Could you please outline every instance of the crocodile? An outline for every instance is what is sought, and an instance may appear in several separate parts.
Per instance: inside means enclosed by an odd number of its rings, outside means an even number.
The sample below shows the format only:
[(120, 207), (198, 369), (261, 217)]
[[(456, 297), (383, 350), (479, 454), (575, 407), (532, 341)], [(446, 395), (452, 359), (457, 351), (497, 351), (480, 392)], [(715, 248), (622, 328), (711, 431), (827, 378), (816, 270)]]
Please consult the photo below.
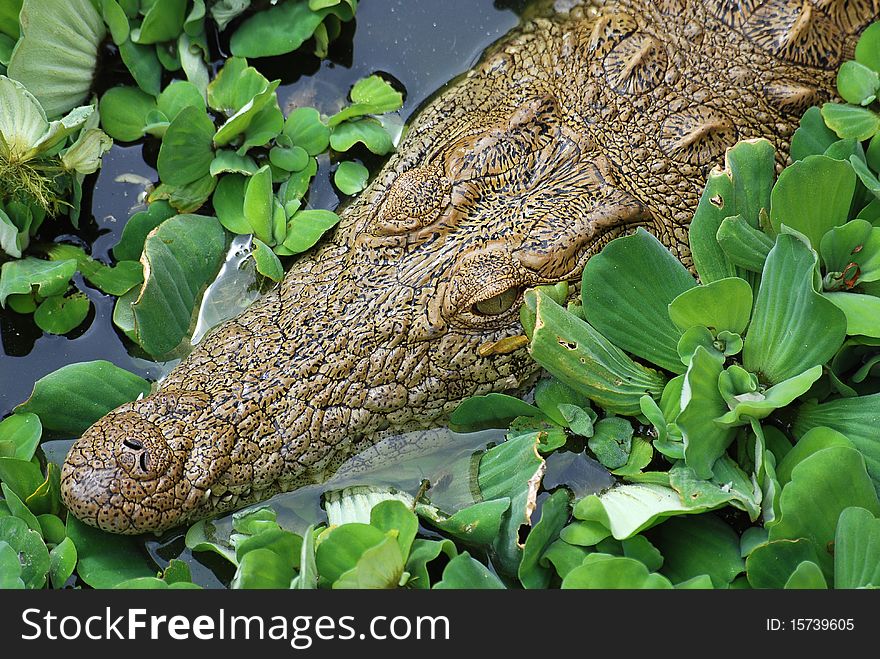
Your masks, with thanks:
[(709, 170), (723, 162), (726, 149), (742, 138), (768, 138), (777, 148), (779, 167), (786, 163), (788, 144), (804, 109), (834, 97), (836, 69), (852, 53), (859, 33), (878, 16), (880, 0), (611, 0), (581, 4), (564, 13), (529, 20), (486, 51), (479, 63), (420, 110), (397, 150), (363, 193), (343, 211), (332, 237), (294, 263), (281, 283), (237, 317), (213, 330), (147, 397), (120, 406), (95, 423), (73, 445), (61, 471), (61, 494), (69, 510), (84, 522), (115, 533), (157, 532), (234, 509), (327, 477), (350, 455), (392, 433), (441, 426), (461, 400), (474, 395), (523, 390), (536, 380), (539, 369), (529, 357), (517, 315), (525, 288), (579, 279), (586, 261), (610, 240), (644, 226), (688, 265), (687, 229)]

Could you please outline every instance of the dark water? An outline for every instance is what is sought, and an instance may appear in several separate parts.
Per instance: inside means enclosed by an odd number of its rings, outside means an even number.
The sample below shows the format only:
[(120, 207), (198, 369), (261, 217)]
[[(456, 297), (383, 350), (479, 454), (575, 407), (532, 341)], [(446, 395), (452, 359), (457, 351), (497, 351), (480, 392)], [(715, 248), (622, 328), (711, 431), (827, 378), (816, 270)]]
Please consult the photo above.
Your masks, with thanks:
[[(311, 104), (331, 113), (355, 81), (374, 72), (382, 72), (397, 80), (407, 93), (401, 115), (405, 119), (432, 94), (452, 78), (471, 67), (485, 48), (518, 24), (518, 14), (528, 2), (516, 0), (364, 0), (358, 8), (356, 25), (347, 27), (325, 61), (299, 54), (251, 62), (270, 78), (282, 78), (279, 99), (282, 107), (291, 104)], [(90, 287), (77, 275), (74, 283), (92, 299), (93, 310), (86, 322), (67, 336), (43, 335), (30, 317), (0, 309), (0, 419), (31, 393), (35, 380), (67, 364), (101, 358), (149, 378), (159, 372), (146, 361), (133, 359), (111, 321), (114, 299)], [(155, 162), (158, 142), (151, 140), (132, 146), (115, 146), (105, 159), (102, 170), (86, 182), (81, 230), (61, 225), (41, 239), (70, 241), (88, 248), (94, 257), (109, 262), (109, 250), (118, 240), (126, 219), (141, 208), (144, 181), (156, 181)], [(318, 174), (318, 185), (310, 199), (312, 205), (333, 208), (337, 202), (325, 171)], [(116, 181), (125, 174), (129, 182)], [(217, 47), (223, 48), (222, 37)]]

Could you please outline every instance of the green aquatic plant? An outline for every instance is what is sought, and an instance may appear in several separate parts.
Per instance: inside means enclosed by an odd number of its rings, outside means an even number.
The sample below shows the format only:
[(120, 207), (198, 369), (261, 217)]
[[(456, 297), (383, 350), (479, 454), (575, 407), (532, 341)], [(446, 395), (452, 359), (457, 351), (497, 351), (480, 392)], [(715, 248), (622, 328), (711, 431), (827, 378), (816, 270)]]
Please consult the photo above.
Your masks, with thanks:
[[(214, 81), (210, 79), (206, 21), (213, 20), (221, 31), (236, 17), (243, 19), (232, 37), (235, 52), (260, 57), (267, 46), (280, 53), (295, 50), (312, 37), (316, 54), (325, 57), (328, 45), (339, 33), (341, 22), (353, 19), (357, 1), (319, 2), (296, 0), (277, 6), (251, 8), (249, 2), (208, 2), (201, 0), (114, 0), (38, 3), (26, 0), (5, 5), (0, 16), (0, 63), (12, 78), (2, 84), (0, 143), (0, 249), (19, 259), (46, 217), (66, 214), (77, 226), (83, 178), (96, 170), (113, 140), (132, 141), (148, 135), (163, 141), (158, 164), (160, 180), (150, 199), (154, 204), (131, 225), (149, 230), (129, 234), (113, 268), (63, 244), (49, 249), (49, 261), (29, 255), (23, 263), (6, 263), (0, 281), (0, 302), (20, 313), (33, 313), (36, 324), (46, 332), (64, 334), (79, 326), (89, 314), (90, 302), (70, 281), (76, 272), (104, 293), (119, 296), (114, 322), (152, 357), (168, 356), (191, 329), (198, 298), (187, 299), (186, 308), (169, 308), (155, 292), (168, 290), (169, 282), (143, 281), (142, 253), (146, 259), (148, 276), (164, 269), (182, 275), (174, 285), (200, 294), (217, 272), (225, 245), (222, 228), (213, 217), (211, 237), (195, 249), (163, 249), (145, 234), (179, 212), (185, 219), (210, 200), (219, 180), (228, 178), (215, 198), (219, 216), (234, 233), (255, 234), (253, 255), (259, 272), (278, 281), (284, 272), (277, 255), (290, 255), (310, 248), (339, 218), (327, 211), (299, 209), (317, 168), (314, 157), (330, 148), (330, 127), (325, 142), (315, 146), (314, 120), (323, 125), (321, 117), (300, 112), (287, 128), (272, 84), (240, 57), (232, 57)], [(391, 139), (376, 121), (362, 115), (388, 111), (388, 94), (399, 109), (400, 95), (378, 77), (356, 87), (348, 117), (336, 118), (342, 135), (356, 119), (373, 128), (363, 140), (376, 152), (390, 151)], [(110, 88), (97, 106), (73, 107), (84, 100), (91, 88), (100, 46), (109, 33), (135, 85)], [(269, 195), (256, 194), (265, 176), (254, 186), (245, 226), (229, 217), (244, 213), (231, 199), (243, 196), (242, 182), (261, 168), (271, 170)], [(353, 161), (339, 175), (340, 186), (352, 192), (364, 187), (366, 176)], [(207, 272), (197, 251), (210, 248)], [(270, 233), (262, 230), (283, 216), (285, 221)], [(167, 73), (184, 76), (162, 86)], [(168, 226), (166, 233), (195, 228)], [(304, 147), (293, 143), (294, 135), (305, 140)], [(170, 313), (173, 323), (158, 320)]]

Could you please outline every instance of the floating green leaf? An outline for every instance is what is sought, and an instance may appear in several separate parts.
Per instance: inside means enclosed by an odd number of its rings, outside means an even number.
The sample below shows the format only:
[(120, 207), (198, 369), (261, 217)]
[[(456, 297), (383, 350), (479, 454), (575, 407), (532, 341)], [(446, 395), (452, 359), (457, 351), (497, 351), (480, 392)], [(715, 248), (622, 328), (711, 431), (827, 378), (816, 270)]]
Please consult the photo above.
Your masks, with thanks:
[(80, 434), (101, 417), (116, 407), (150, 392), (149, 382), (106, 361), (98, 360), (67, 365), (36, 381), (32, 395), (14, 410), (19, 413), (29, 412), (38, 415), (44, 428), (73, 436)]
[(407, 583), (407, 587), (419, 589), (429, 589), (431, 585), (427, 565), (435, 561), (442, 555), (449, 559), (453, 558), (458, 554), (454, 544), (449, 539), (439, 540), (428, 540), (416, 537), (405, 566), (405, 571), (411, 575)]
[(20, 578), (26, 588), (33, 589), (41, 588), (45, 585), (50, 566), (49, 553), (39, 533), (30, 528), (23, 520), (10, 516), (0, 518), (0, 540), (13, 550), (17, 555), (17, 559), (20, 565)]
[(580, 520), (597, 522), (610, 529), (614, 538), (621, 540), (628, 538), (649, 527), (661, 519), (674, 515), (702, 512), (710, 508), (698, 506), (692, 507), (683, 501), (676, 491), (666, 486), (648, 483), (619, 485), (599, 495), (590, 495), (576, 504), (573, 515)]
[(428, 519), (437, 528), (453, 537), (473, 545), (490, 545), (497, 538), (505, 514), (510, 507), (510, 500), (507, 496), (500, 499), (493, 499), (489, 501), (481, 501), (460, 510), (445, 518), (429, 508), (419, 508), (419, 514)]
[(487, 451), (479, 460), (478, 484), (481, 498), (488, 501), (510, 497), (509, 509), (503, 520), (493, 546), (497, 558), (496, 565), (499, 569), (510, 574), (516, 574), (522, 555), (522, 546), (519, 540), (519, 532), (522, 525), (531, 526), (531, 512), (534, 508), (538, 485), (545, 469), (545, 463), (538, 451), (540, 432), (532, 432), (513, 437)]
[(187, 4), (187, 0), (155, 0), (149, 4), (140, 28), (132, 31), (132, 41), (141, 44), (152, 44), (173, 39), (179, 35), (183, 27)]
[(384, 155), (392, 151), (394, 147), (390, 135), (377, 120), (370, 118), (363, 118), (356, 120), (345, 121), (333, 128), (330, 138), (330, 145), (335, 151), (342, 152), (349, 151), (356, 143), (362, 143), (368, 150), (377, 155)]
[(113, 248), (113, 256), (120, 261), (138, 261), (143, 251), (144, 243), (148, 234), (165, 220), (177, 213), (166, 201), (157, 201), (150, 204), (146, 210), (134, 214), (126, 223), (119, 241)]
[(68, 515), (67, 524), (67, 534), (76, 547), (78, 558), (77, 573), (84, 582), (94, 588), (111, 588), (120, 583), (129, 579), (155, 575), (156, 569), (144, 554), (139, 543), (134, 538), (126, 538), (104, 532), (80, 522), (72, 515)]
[(401, 93), (397, 91), (387, 82), (377, 75), (373, 75), (356, 82), (350, 93), (353, 103), (331, 117), (327, 123), (331, 128), (346, 120), (372, 114), (380, 114), (400, 109), (403, 102)]
[(261, 274), (276, 282), (281, 281), (284, 276), (284, 270), (280, 261), (271, 248), (257, 238), (253, 238), (253, 243), (254, 247), (253, 256), (256, 263), (257, 271)]
[(793, 135), (790, 149), (792, 161), (802, 160), (810, 155), (822, 155), (833, 144), (839, 140), (838, 136), (825, 123), (820, 108), (811, 106), (804, 114), (800, 121), (800, 126)]
[(670, 518), (650, 531), (649, 537), (663, 555), (664, 563), (660, 571), (675, 584), (705, 574), (710, 577), (715, 588), (726, 588), (746, 567), (740, 555), (739, 538), (733, 530), (718, 518), (711, 515), (690, 516), (692, 517)]
[(537, 290), (535, 295), (537, 313), (529, 351), (535, 360), (561, 381), (597, 403), (609, 412), (626, 415), (639, 414), (639, 399), (647, 393), (656, 399), (662, 393), (666, 380), (661, 374), (638, 364), (587, 323), (564, 310), (546, 293)]
[(726, 152), (724, 170), (715, 169), (711, 172), (689, 229), (689, 240), (695, 266), (704, 284), (720, 279), (743, 275), (722, 248), (716, 237), (723, 220), (733, 216), (740, 216), (750, 227), (759, 228), (761, 215), (770, 209), (770, 192), (775, 179), (775, 149), (768, 140), (743, 140)]
[(404, 570), (404, 558), (400, 547), (393, 534), (388, 533), (380, 543), (365, 550), (354, 567), (341, 575), (333, 584), (333, 589), (387, 589), (394, 588), (401, 584)]
[(601, 553), (594, 553), (586, 557), (582, 565), (570, 571), (563, 580), (562, 589), (608, 589), (613, 588), (636, 589), (671, 589), (673, 586), (667, 578), (659, 574), (649, 572), (647, 567), (639, 561), (631, 558), (615, 556)]
[(106, 31), (101, 15), (91, 0), (24, 0), (19, 18), (22, 36), (14, 50), (8, 68), (9, 75), (23, 84), (38, 98), (49, 117), (61, 115), (85, 100), (92, 86), (99, 46), (105, 37)]
[(506, 428), (514, 418), (521, 416), (544, 418), (543, 413), (536, 407), (517, 398), (505, 394), (491, 393), (484, 396), (473, 396), (463, 401), (453, 412), (449, 419), (450, 427), (459, 432), (467, 432), (489, 428)]
[(681, 333), (670, 320), (668, 306), (677, 296), (696, 285), (693, 278), (675, 257), (654, 237), (640, 227), (634, 235), (615, 240), (588, 262), (583, 274), (582, 294), (585, 317), (590, 324), (620, 348), (673, 372), (680, 373), (683, 369), (676, 348)]
[(602, 465), (609, 469), (616, 469), (624, 466), (627, 462), (632, 444), (633, 428), (629, 421), (620, 417), (609, 416), (597, 422), (594, 427), (594, 432), (587, 442), (590, 449)]
[(34, 313), (34, 320), (38, 327), (49, 334), (64, 334), (79, 326), (85, 319), (89, 311), (90, 302), (84, 294), (78, 292), (67, 296), (59, 295), (50, 297), (40, 303)]
[[(823, 236), (819, 251), (828, 274), (834, 278), (830, 283), (826, 275), (825, 290), (832, 290), (833, 286), (828, 285), (840, 283), (846, 285), (843, 280), (852, 277), (850, 269), (854, 263), (858, 266), (856, 282), (870, 282), (880, 279), (880, 228), (876, 228), (866, 220), (854, 219), (839, 227), (833, 228)], [(833, 277), (836, 272), (839, 276)]]
[(42, 471), (38, 465), (30, 461), (9, 457), (0, 457), (0, 480), (23, 501), (31, 496), (40, 486), (44, 480)]
[(752, 289), (748, 282), (737, 277), (716, 280), (708, 284), (691, 288), (672, 300), (669, 305), (669, 315), (672, 321), (680, 330), (685, 331), (694, 326), (704, 326), (716, 333), (723, 330), (739, 334), (743, 334), (748, 324), (752, 306)]
[(326, 11), (311, 11), (307, 0), (291, 0), (257, 13), (245, 20), (233, 34), (230, 41), (230, 47), (233, 54), (240, 57), (263, 57), (280, 55), (294, 51), (312, 36), (325, 17)]
[(855, 53), (856, 61), (867, 66), (876, 72), (880, 72), (880, 28), (876, 22), (864, 30), (856, 46)]
[(775, 231), (780, 232), (783, 224), (804, 234), (814, 249), (818, 249), (822, 238), (827, 231), (846, 222), (848, 217), (856, 182), (856, 176), (848, 161), (837, 160), (824, 156), (810, 156), (793, 164), (781, 173), (771, 195), (770, 221)]
[[(252, 126), (262, 127), (262, 123), (268, 118), (271, 128), (267, 128), (269, 133), (267, 141), (279, 133), (283, 126), (283, 117), (277, 105), (277, 97), (275, 91), (280, 83), (280, 80), (270, 83), (263, 78), (262, 83), (258, 91), (238, 108), (217, 131), (213, 138), (214, 146), (225, 146), (242, 134), (250, 134)], [(272, 116), (263, 116), (264, 112), (269, 112)], [(241, 147), (240, 153), (247, 148)], [(239, 92), (240, 86), (235, 91)]]
[(173, 186), (182, 186), (196, 181), (209, 174), (214, 155), (213, 145), (214, 125), (203, 109), (193, 106), (188, 106), (183, 108), (169, 126), (163, 138), (157, 162), (157, 167), (162, 183)]
[(317, 110), (309, 107), (303, 107), (295, 110), (289, 115), (284, 124), (283, 133), (291, 139), (293, 144), (302, 148), (311, 156), (315, 156), (328, 149), (331, 131), (329, 127), (323, 123)]
[(12, 589), (20, 590), (25, 588), (25, 584), (21, 578), (21, 564), (19, 558), (19, 553), (8, 543), (4, 540), (0, 540), (0, 589), (6, 590)]
[(370, 524), (375, 527), (387, 533), (394, 532), (402, 557), (408, 556), (418, 531), (418, 520), (414, 512), (401, 501), (393, 500), (386, 500), (373, 507), (370, 514)]
[(811, 561), (804, 561), (798, 565), (784, 585), (784, 589), (823, 589), (827, 588), (827, 583), (820, 567), (815, 563)]
[(175, 80), (163, 89), (157, 100), (157, 106), (169, 122), (173, 121), (181, 111), (187, 107), (195, 107), (202, 110), (206, 110), (206, 101), (199, 89), (189, 81)]
[[(251, 175), (256, 173), (259, 169), (254, 159), (249, 156), (242, 156), (231, 150), (222, 149), (217, 151), (210, 168), (210, 174), (213, 176), (218, 176), (222, 173), (228, 173)], [(228, 177), (224, 177), (217, 183), (217, 188), (219, 188)]]
[(685, 460), (688, 466), (693, 469), (699, 478), (710, 478), (715, 460), (723, 454), (733, 439), (735, 431), (717, 424), (715, 420), (727, 411), (727, 406), (718, 388), (717, 384), (722, 371), (722, 364), (700, 345), (696, 349), (687, 372), (682, 395), (682, 410), (676, 419), (676, 423), (682, 432)]
[(49, 554), (49, 576), (52, 587), (56, 589), (63, 588), (66, 583), (73, 573), (77, 562), (77, 551), (74, 542), (66, 536), (58, 545), (53, 548)]
[(830, 292), (823, 294), (825, 298), (834, 304), (844, 315), (846, 319), (846, 333), (850, 335), (861, 335), (873, 337), (880, 337), (880, 298), (870, 295), (841, 292)]
[(753, 588), (770, 588), (779, 589), (784, 587), (790, 577), (797, 569), (799, 565), (806, 561), (815, 563), (818, 559), (815, 547), (810, 541), (802, 538), (795, 540), (777, 540), (760, 545), (753, 549), (746, 559), (746, 569), (749, 582)]
[(294, 569), (299, 567), (302, 544), (302, 537), (280, 528), (265, 528), (252, 535), (247, 536), (235, 542), (236, 557), (240, 566), (247, 553), (259, 549), (267, 549), (275, 553), (287, 565)]
[(504, 585), (486, 566), (470, 556), (469, 552), (464, 552), (450, 560), (443, 572), (441, 581), (434, 585), (434, 589), (503, 589)]
[(334, 182), (341, 192), (348, 195), (353, 195), (365, 188), (369, 173), (368, 169), (359, 163), (351, 161), (345, 161), (340, 163), (334, 175)]
[(99, 105), (102, 127), (113, 139), (125, 142), (135, 141), (143, 136), (149, 113), (156, 109), (156, 101), (154, 97), (146, 93), (137, 87), (122, 86), (109, 89), (102, 96)]
[(802, 405), (799, 409), (793, 425), (794, 435), (802, 440), (811, 429), (819, 427), (826, 427), (843, 434), (862, 454), (876, 489), (880, 492), (880, 444), (877, 440), (877, 428), (880, 423), (880, 393), (852, 398), (841, 398), (821, 404), (813, 402)]
[(243, 214), (256, 237), (265, 243), (275, 244), (273, 233), (274, 197), (272, 186), (272, 176), (270, 167), (266, 165), (248, 179), (245, 189), (243, 208)]
[(767, 260), (743, 351), (743, 365), (748, 371), (758, 374), (763, 381), (771, 384), (781, 382), (829, 360), (842, 344), (846, 330), (846, 320), (843, 314), (831, 303), (816, 292), (814, 282), (817, 254), (792, 235), (779, 235)]
[(32, 413), (26, 412), (22, 413), (15, 413), (0, 421), (0, 456), (15, 458), (28, 461), (33, 457), (40, 440), (42, 432), (42, 427), (39, 417)]
[(795, 466), (791, 473), (791, 481), (783, 488), (780, 501), (781, 517), (770, 529), (770, 540), (807, 538), (814, 546), (819, 564), (829, 580), (833, 575), (833, 559), (829, 550), (834, 540), (838, 518), (843, 510), (851, 506), (860, 506), (875, 515), (880, 514), (880, 503), (871, 480), (865, 470), (863, 458), (859, 452), (848, 447), (834, 446), (814, 453)]
[(272, 550), (264, 548), (257, 548), (245, 554), (238, 566), (236, 573), (229, 587), (235, 589), (271, 589), (288, 588), (295, 573), (292, 564), (284, 559)]
[(853, 507), (842, 510), (838, 520), (834, 545), (834, 584), (837, 589), (853, 588), (880, 587), (880, 522), (874, 514), (864, 508)]
[(855, 139), (861, 141), (869, 139), (875, 135), (880, 129), (880, 115), (870, 109), (856, 106), (833, 103), (826, 103), (821, 107), (821, 112), (826, 124), (842, 139)]
[(564, 489), (559, 489), (544, 501), (541, 510), (541, 518), (530, 530), (524, 545), (522, 560), (518, 569), (518, 577), (525, 588), (546, 588), (549, 584), (551, 576), (551, 569), (547, 566), (541, 564), (540, 560), (545, 551), (556, 539), (569, 517), (570, 503), (570, 493)]
[(386, 539), (386, 533), (368, 524), (356, 523), (348, 523), (330, 530), (317, 546), (316, 553), (316, 559), (319, 575), (330, 584), (334, 583), (346, 572), (356, 567), (358, 561), (366, 550), (378, 545)]
[(305, 168), (309, 162), (309, 155), (302, 147), (296, 146), (289, 148), (276, 146), (271, 149), (269, 153), (270, 161), (274, 166), (290, 172), (299, 171)]
[(0, 305), (4, 305), (9, 295), (16, 294), (24, 294), (33, 292), (43, 299), (56, 295), (60, 295), (66, 292), (69, 286), (70, 280), (77, 268), (77, 263), (75, 259), (71, 259), (59, 261), (47, 261), (30, 256), (20, 260), (5, 262), (0, 270)]
[(137, 299), (131, 306), (134, 316), (138, 341), (147, 352), (156, 357), (166, 355), (175, 349), (189, 334), (201, 294), (217, 272), (224, 254), (226, 245), (225, 234), (217, 218), (195, 215), (177, 215), (165, 221), (147, 237), (143, 255), (145, 282)]
[[(800, 396), (808, 392), (810, 388), (822, 375), (822, 366), (818, 365), (775, 385), (763, 391), (752, 391), (728, 392), (727, 401), (732, 410), (715, 419), (717, 423), (726, 427), (748, 424), (748, 419), (763, 419), (775, 410), (787, 406)], [(725, 392), (725, 384), (720, 384), (723, 396)], [(720, 383), (726, 382), (726, 378), (722, 377)]]
[(850, 60), (843, 63), (838, 70), (837, 79), (837, 86), (840, 96), (848, 103), (867, 106), (877, 98), (877, 92), (880, 87), (880, 75), (875, 71), (857, 61)]
[(158, 58), (154, 47), (134, 43), (130, 37), (126, 41), (119, 45), (120, 56), (137, 84), (144, 92), (153, 96), (158, 96), (161, 90), (161, 81), (163, 68)]
[(322, 235), (339, 222), (339, 216), (331, 211), (316, 209), (297, 211), (289, 220), (287, 226), (287, 234), (282, 246), (291, 254), (302, 253), (315, 245)]
[(246, 234), (251, 233), (252, 229), (244, 214), (244, 205), (245, 191), (249, 178), (241, 175), (234, 174), (225, 176), (220, 179), (213, 195), (213, 205), (218, 218), (222, 225), (231, 232), (238, 234)]

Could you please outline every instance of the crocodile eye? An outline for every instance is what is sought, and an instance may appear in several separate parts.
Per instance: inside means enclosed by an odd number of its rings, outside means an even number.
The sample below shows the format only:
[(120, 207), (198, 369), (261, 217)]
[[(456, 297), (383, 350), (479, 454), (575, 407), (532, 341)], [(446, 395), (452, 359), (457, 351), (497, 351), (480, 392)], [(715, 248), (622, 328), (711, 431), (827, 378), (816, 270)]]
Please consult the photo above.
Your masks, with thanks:
[(495, 316), (500, 315), (510, 310), (516, 302), (520, 294), (520, 287), (512, 287), (490, 298), (483, 300), (472, 305), (471, 309), (474, 314), (482, 316)]

